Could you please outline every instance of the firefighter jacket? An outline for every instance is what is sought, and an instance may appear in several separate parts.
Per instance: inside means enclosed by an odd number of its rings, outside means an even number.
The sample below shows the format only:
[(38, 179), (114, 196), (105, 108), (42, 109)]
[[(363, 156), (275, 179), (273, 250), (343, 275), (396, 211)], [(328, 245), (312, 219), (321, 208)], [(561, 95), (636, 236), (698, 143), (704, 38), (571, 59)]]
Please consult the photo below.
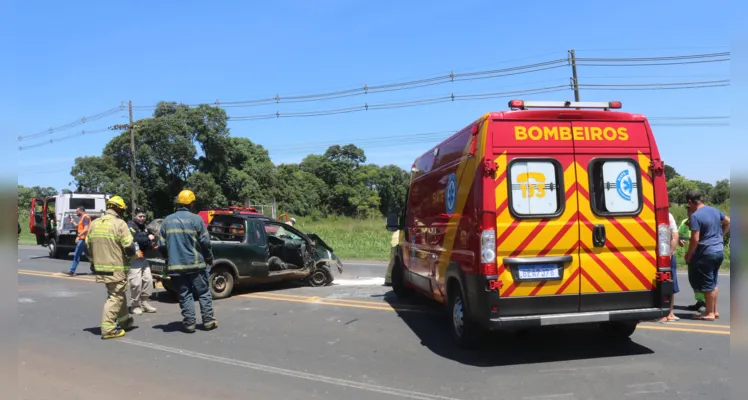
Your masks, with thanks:
[(107, 210), (103, 216), (91, 222), (91, 226), (86, 239), (88, 253), (96, 275), (107, 276), (121, 276), (129, 271), (130, 257), (135, 256), (139, 248), (128, 228), (127, 223), (120, 218), (114, 210)]
[(167, 259), (167, 273), (171, 275), (198, 271), (213, 263), (213, 256), (209, 234), (203, 221), (198, 215), (191, 213), (186, 207), (179, 207), (176, 212), (166, 217), (163, 221), (160, 229), (158, 246), (162, 253)]

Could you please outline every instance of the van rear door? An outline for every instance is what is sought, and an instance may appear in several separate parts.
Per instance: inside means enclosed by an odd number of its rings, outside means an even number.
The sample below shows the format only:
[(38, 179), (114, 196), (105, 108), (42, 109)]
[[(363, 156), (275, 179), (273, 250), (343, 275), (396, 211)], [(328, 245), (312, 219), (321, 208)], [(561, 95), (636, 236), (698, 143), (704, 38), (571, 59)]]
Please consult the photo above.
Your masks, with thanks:
[(572, 121), (579, 190), (580, 248), (581, 274), (580, 311), (603, 311), (654, 307), (655, 297), (652, 292), (655, 285), (657, 240), (652, 179), (649, 172), (651, 152), (649, 139), (644, 122), (602, 121)]
[(497, 168), (495, 191), (497, 222), (497, 260), (500, 286), (499, 315), (503, 317), (578, 312), (580, 288), (578, 190), (571, 122), (539, 120), (498, 120), (493, 123), (493, 153)]

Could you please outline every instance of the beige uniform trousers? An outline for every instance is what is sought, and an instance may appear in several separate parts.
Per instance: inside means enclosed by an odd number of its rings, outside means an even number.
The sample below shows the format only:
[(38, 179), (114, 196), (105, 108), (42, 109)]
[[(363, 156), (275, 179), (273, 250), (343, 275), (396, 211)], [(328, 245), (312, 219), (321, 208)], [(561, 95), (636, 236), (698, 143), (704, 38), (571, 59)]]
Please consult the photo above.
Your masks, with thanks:
[(130, 289), (130, 296), (131, 302), (130, 306), (133, 308), (141, 307), (141, 302), (149, 299), (153, 290), (153, 280), (150, 267), (147, 266), (142, 268), (131, 268), (128, 274), (129, 285)]
[(99, 283), (103, 283), (106, 285), (108, 296), (104, 306), (101, 325), (101, 333), (104, 335), (114, 332), (117, 328), (126, 328), (131, 319), (127, 307), (126, 290), (128, 282), (126, 272), (115, 272), (111, 275), (97, 275), (95, 280)]

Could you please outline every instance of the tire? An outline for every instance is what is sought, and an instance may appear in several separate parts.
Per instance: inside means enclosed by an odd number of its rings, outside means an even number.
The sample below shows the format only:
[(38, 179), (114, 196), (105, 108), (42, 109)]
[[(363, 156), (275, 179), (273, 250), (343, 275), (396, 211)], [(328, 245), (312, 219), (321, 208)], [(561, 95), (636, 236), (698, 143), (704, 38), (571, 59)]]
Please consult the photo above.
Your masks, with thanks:
[(50, 240), (48, 245), (49, 257), (53, 259), (57, 259), (60, 258), (60, 254), (61, 254), (58, 247), (56, 239), (52, 238)]
[(638, 325), (638, 321), (617, 321), (615, 322), (610, 322), (602, 324), (601, 328), (603, 336), (607, 339), (614, 340), (628, 340), (635, 331)]
[(471, 321), (466, 318), (466, 307), (464, 301), (464, 297), (461, 290), (457, 284), (453, 290), (449, 295), (449, 315), (451, 322), (451, 329), (453, 338), (459, 347), (463, 349), (474, 349), (481, 346), (485, 334), (485, 330), (477, 324)]
[(333, 277), (328, 267), (326, 266), (318, 266), (306, 280), (307, 284), (312, 287), (320, 287), (327, 286), (331, 285), (333, 281)]
[(161, 283), (164, 289), (169, 293), (174, 296), (178, 299), (179, 297), (178, 293), (176, 289), (171, 282), (172, 281), (166, 280), (161, 280)]
[(399, 259), (396, 259), (392, 269), (391, 282), (393, 291), (398, 298), (407, 298), (411, 296), (413, 291), (405, 285), (404, 272), (403, 268)]
[(210, 286), (211, 294), (213, 299), (222, 299), (230, 297), (234, 286), (234, 276), (227, 267), (219, 267), (217, 268), (212, 268), (210, 274)]

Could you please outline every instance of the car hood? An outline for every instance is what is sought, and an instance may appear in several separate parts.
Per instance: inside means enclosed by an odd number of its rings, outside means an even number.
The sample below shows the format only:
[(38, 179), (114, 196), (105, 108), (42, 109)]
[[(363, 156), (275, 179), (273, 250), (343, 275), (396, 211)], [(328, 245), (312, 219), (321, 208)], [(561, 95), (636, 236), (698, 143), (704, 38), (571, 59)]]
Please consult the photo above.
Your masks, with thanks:
[(331, 247), (315, 233), (306, 233), (307, 236), (313, 240), (314, 240), (317, 246), (320, 246), (330, 251), (331, 253), (334, 252), (333, 248)]

